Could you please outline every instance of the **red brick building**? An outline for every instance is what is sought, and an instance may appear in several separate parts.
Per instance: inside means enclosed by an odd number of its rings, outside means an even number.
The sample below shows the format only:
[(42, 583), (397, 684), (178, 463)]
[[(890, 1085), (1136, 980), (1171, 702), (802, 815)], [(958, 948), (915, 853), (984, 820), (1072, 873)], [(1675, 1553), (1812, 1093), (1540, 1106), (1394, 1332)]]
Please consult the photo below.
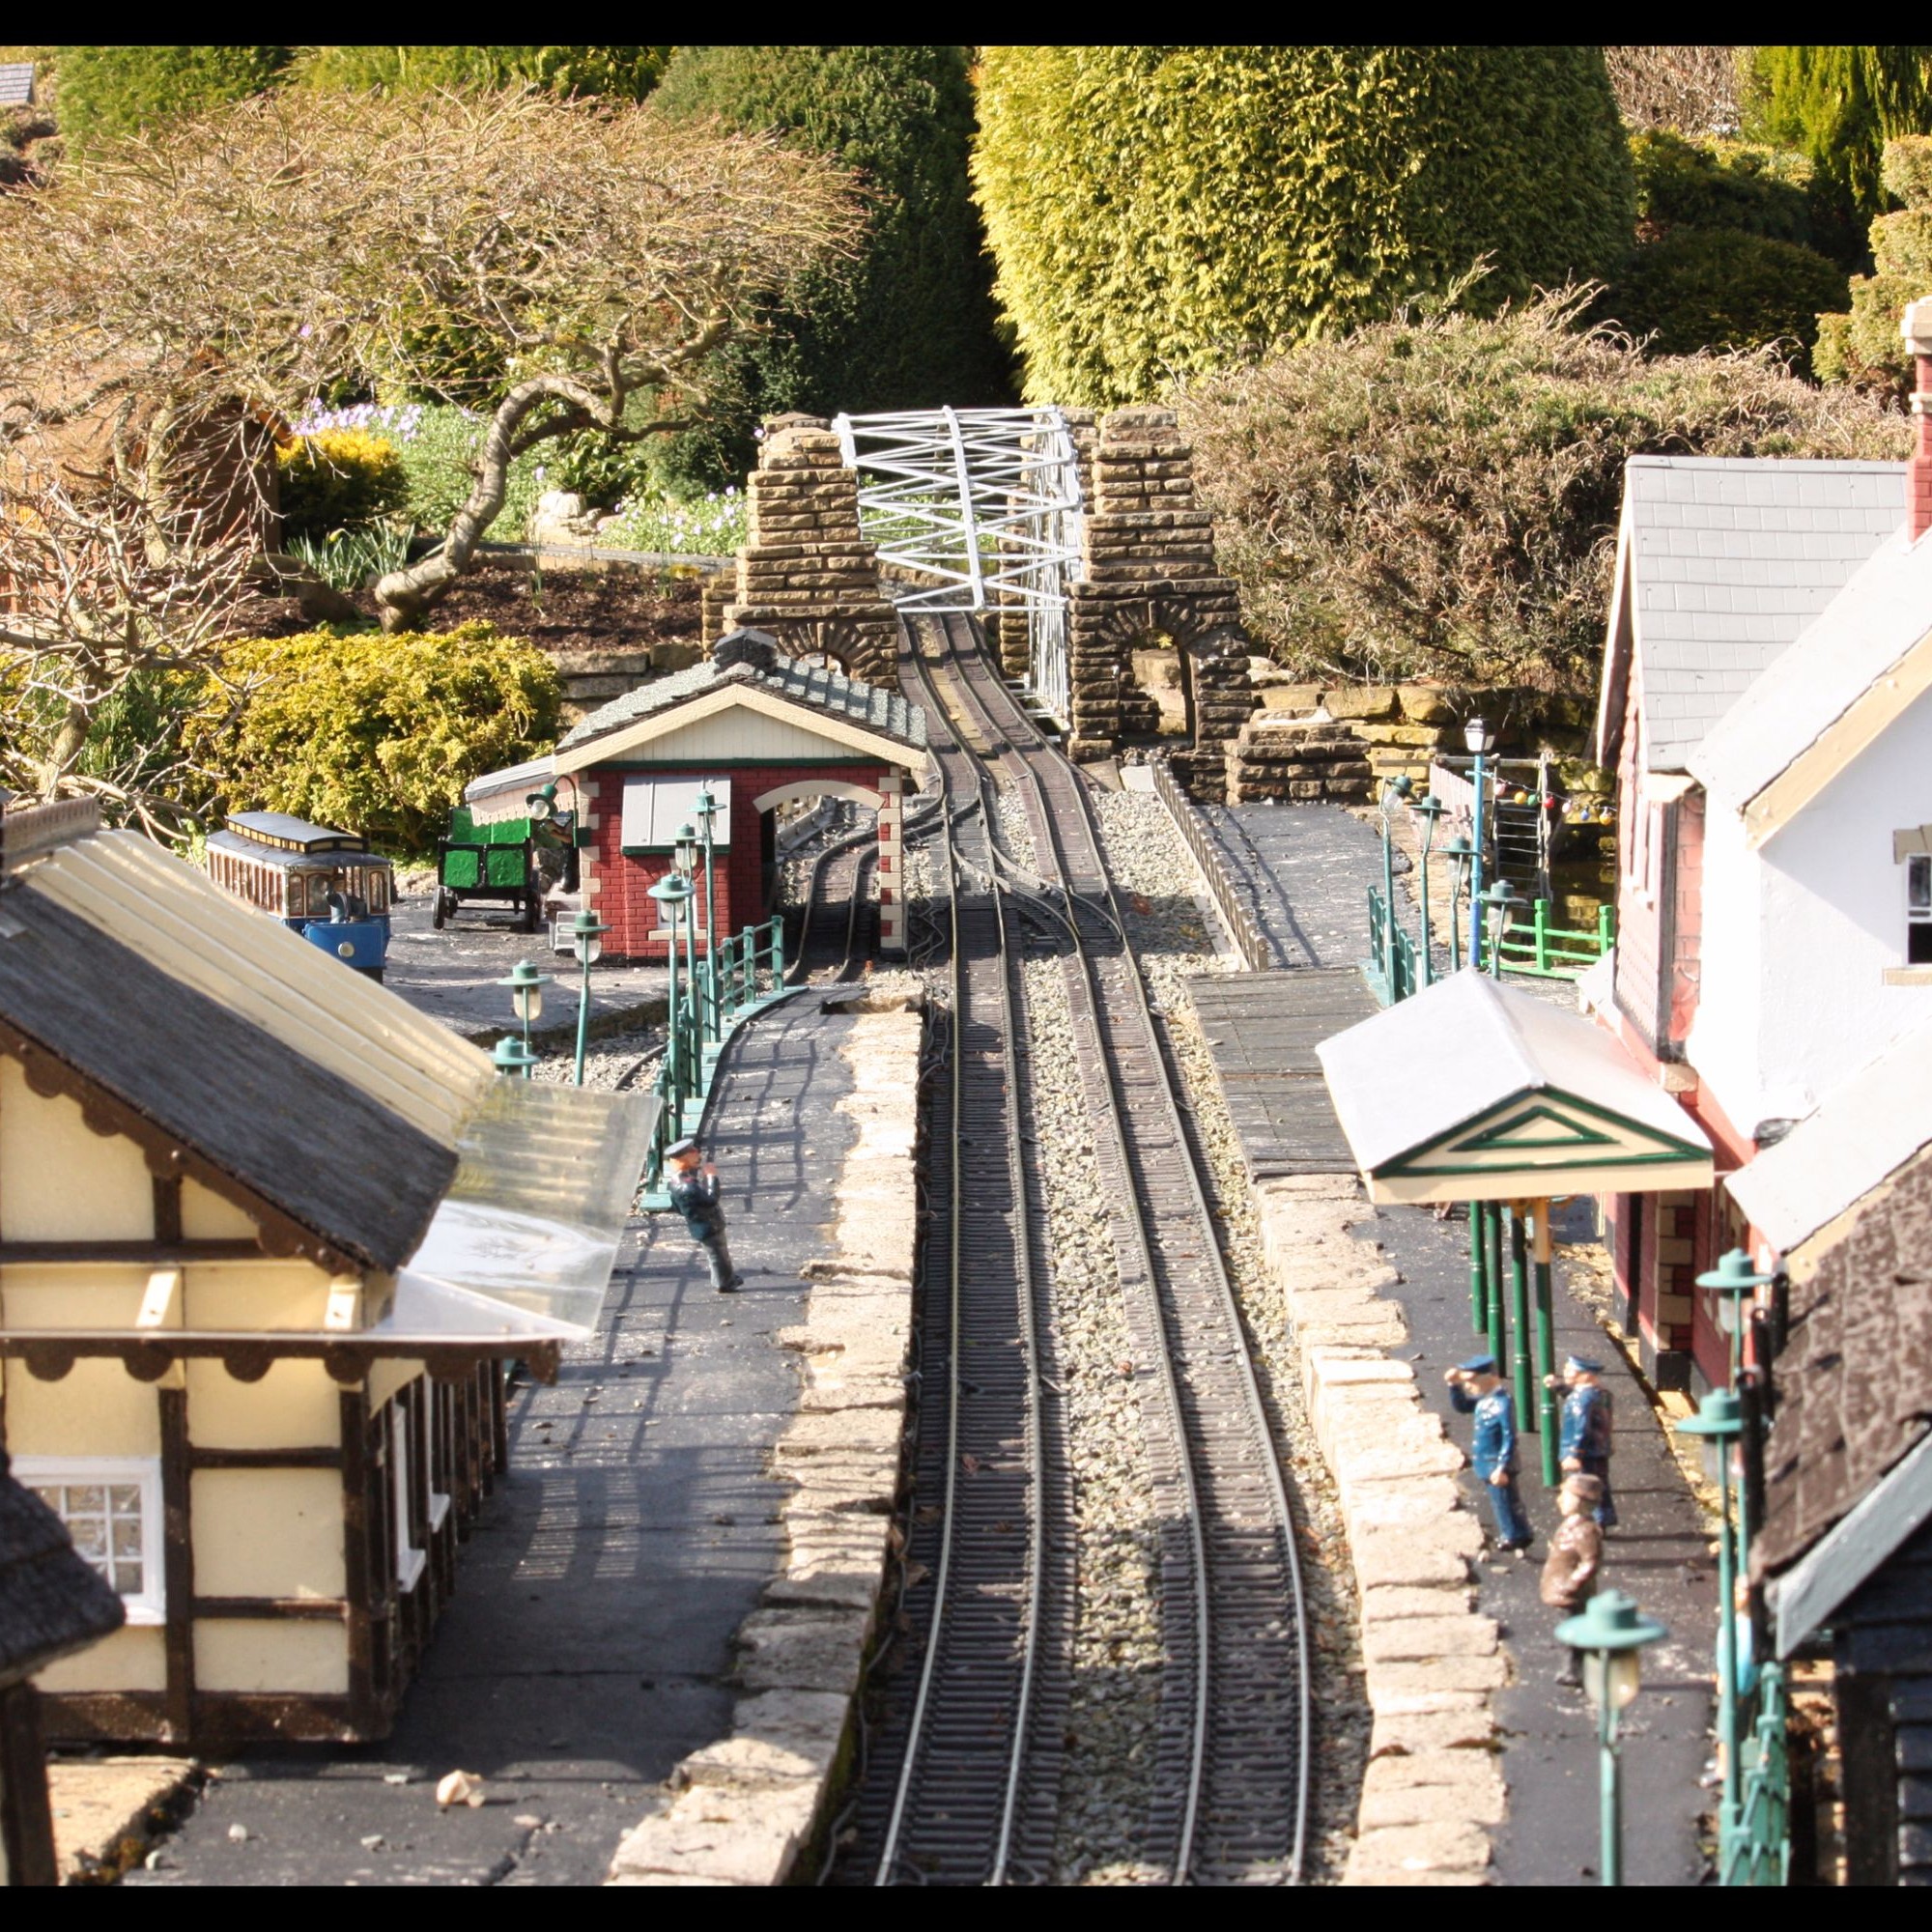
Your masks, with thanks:
[(471, 805), (487, 810), (493, 789), (521, 794), (549, 780), (556, 783), (558, 809), (579, 814), (581, 894), (607, 923), (606, 952), (616, 958), (663, 958), (668, 946), (651, 887), (670, 869), (679, 830), (694, 823), (697, 793), (707, 786), (720, 807), (713, 829), (716, 927), (721, 937), (769, 918), (772, 908), (778, 810), (826, 796), (851, 801), (878, 814), (881, 951), (904, 950), (901, 825), (903, 792), (917, 786), (926, 762), (924, 713), (898, 694), (781, 655), (773, 639), (753, 630), (722, 639), (709, 661), (639, 687), (586, 717), (562, 739), (549, 760), (477, 781), (469, 789)]

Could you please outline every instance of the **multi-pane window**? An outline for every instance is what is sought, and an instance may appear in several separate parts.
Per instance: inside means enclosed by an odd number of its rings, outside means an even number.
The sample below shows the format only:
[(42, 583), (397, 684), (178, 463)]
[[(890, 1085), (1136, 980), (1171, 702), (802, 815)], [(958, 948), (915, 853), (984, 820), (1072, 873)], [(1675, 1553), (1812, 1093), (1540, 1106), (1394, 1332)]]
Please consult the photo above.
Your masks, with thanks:
[(1932, 856), (1920, 855), (1910, 856), (1906, 862), (1907, 896), (1907, 943), (1906, 957), (1908, 965), (1932, 965)]
[(159, 1463), (150, 1459), (44, 1458), (20, 1456), (12, 1461), (14, 1478), (41, 1496), (65, 1522), (78, 1553), (103, 1576), (125, 1601), (130, 1624), (159, 1623), (165, 1609), (162, 1551)]

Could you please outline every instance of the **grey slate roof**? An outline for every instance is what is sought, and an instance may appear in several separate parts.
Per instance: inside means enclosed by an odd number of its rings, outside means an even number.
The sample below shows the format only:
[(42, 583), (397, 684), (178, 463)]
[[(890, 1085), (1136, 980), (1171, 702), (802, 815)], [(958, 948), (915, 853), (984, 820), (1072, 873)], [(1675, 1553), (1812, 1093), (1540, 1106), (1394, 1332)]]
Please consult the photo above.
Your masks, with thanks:
[(7, 1453), (0, 1451), (0, 1689), (12, 1685), (58, 1659), (121, 1628), (126, 1614), (122, 1601), (105, 1579), (75, 1552), (67, 1527), (47, 1505), (10, 1475)]
[[(1648, 761), (1654, 771), (1679, 771), (1732, 704), (1825, 607), (1852, 575), (1905, 520), (1902, 463), (1645, 456), (1627, 463), (1623, 566), (1641, 671)], [(1620, 727), (1624, 672), (1612, 662), (1605, 677), (1606, 739)]]
[(585, 717), (559, 742), (558, 750), (571, 749), (610, 734), (653, 714), (732, 684), (744, 683), (895, 739), (917, 751), (927, 744), (924, 712), (899, 694), (779, 655), (767, 667), (743, 662), (722, 666), (710, 660), (639, 687)]

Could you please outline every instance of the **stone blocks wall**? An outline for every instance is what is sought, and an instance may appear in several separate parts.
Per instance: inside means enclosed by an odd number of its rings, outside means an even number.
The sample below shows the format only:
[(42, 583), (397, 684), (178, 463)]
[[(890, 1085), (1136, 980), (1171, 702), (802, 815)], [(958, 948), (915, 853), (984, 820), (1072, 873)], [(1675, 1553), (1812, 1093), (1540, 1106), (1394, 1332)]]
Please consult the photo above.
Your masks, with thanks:
[(1250, 721), (1235, 748), (1229, 773), (1230, 798), (1321, 800), (1348, 804), (1369, 802), (1381, 780), (1406, 775), (1420, 790), (1427, 787), (1432, 755), (1440, 749), (1461, 749), (1461, 736), (1442, 690), (1428, 684), (1326, 686), (1287, 680), (1282, 673), (1264, 671), (1257, 679), (1264, 709)]
[(1072, 584), (1069, 634), (1073, 756), (1103, 755), (1125, 738), (1158, 731), (1158, 706), (1134, 681), (1131, 652), (1152, 639), (1170, 638), (1185, 660), (1183, 677), (1194, 717), (1194, 746), (1170, 757), (1177, 776), (1191, 792), (1219, 799), (1225, 792), (1228, 750), (1256, 704), (1235, 585), (1217, 570), (1210, 514), (1197, 504), (1190, 449), (1169, 410), (1144, 408), (1114, 411), (1097, 423), (1083, 531), (1081, 577)]
[(788, 414), (772, 419), (749, 486), (749, 541), (738, 554), (735, 597), (723, 612), (724, 628), (751, 627), (770, 633), (789, 655), (828, 654), (862, 681), (889, 685), (895, 682), (897, 634), (895, 612), (882, 591), (875, 548), (860, 534), (856, 471), (845, 467), (838, 436), (819, 418)]

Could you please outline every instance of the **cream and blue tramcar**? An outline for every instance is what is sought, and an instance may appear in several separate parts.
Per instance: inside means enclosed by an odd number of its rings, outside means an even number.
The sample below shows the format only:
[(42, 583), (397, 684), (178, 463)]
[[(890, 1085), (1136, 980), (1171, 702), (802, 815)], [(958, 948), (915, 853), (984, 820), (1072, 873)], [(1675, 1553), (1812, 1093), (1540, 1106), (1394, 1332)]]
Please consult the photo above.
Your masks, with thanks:
[(234, 813), (207, 839), (206, 862), (211, 880), (218, 889), (280, 921), (353, 968), (380, 981), (384, 975), (394, 896), (392, 862), (369, 849), (360, 837), (315, 825), (285, 813), (258, 811)]

